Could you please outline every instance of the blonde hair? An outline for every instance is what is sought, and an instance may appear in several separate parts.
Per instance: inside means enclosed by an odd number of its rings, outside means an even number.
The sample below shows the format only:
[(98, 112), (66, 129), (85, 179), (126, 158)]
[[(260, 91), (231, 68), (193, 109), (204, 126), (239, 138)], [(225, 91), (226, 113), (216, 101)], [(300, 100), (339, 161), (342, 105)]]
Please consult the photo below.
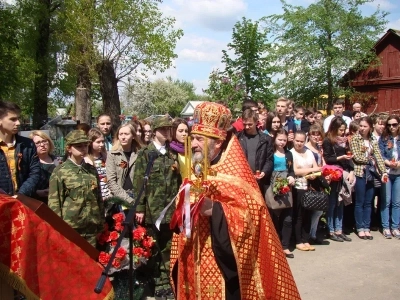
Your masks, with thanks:
[(38, 136), (43, 139), (48, 141), (49, 145), (48, 155), (49, 154), (53, 154), (53, 152), (55, 149), (54, 143), (53, 142), (49, 136), (44, 132), (40, 130), (33, 130), (29, 136), (29, 138), (33, 140), (34, 137), (37, 136)]
[(133, 136), (133, 138), (131, 148), (132, 149), (138, 150), (139, 149), (142, 147), (142, 143), (140, 139), (137, 136), (135, 127), (131, 124), (130, 123), (126, 123), (118, 127), (118, 128), (115, 135), (115, 141), (113, 145), (111, 150), (115, 151), (116, 150), (122, 150), (122, 148), (120, 142), (118, 138), (119, 132), (122, 128), (126, 127), (130, 127), (129, 128)]

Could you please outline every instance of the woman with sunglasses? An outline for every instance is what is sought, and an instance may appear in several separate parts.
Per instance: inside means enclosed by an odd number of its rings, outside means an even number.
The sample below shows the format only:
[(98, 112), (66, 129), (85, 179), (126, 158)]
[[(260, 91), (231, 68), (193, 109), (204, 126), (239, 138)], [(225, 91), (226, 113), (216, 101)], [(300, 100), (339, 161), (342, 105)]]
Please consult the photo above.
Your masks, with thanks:
[(374, 180), (375, 176), (381, 176), (382, 183), (387, 180), (387, 175), (384, 162), (377, 143), (372, 136), (373, 124), (371, 117), (361, 117), (359, 124), (359, 132), (350, 140), (350, 149), (354, 155), (353, 160), (355, 165), (354, 168), (354, 173), (356, 177), (355, 192), (355, 209), (354, 213), (357, 233), (360, 239), (364, 239), (372, 240), (373, 238), (370, 232), (371, 213), (374, 194)]
[(387, 125), (379, 142), (379, 148), (388, 171), (388, 182), (382, 185), (381, 191), (382, 193), (382, 201), (380, 209), (383, 232), (383, 236), (388, 239), (394, 237), (400, 239), (399, 223), (400, 215), (400, 167), (399, 156), (400, 148), (399, 129), (400, 117), (391, 114), (387, 120)]
[[(322, 154), (322, 150), (321, 145), (323, 138), (323, 128), (319, 125), (315, 124), (310, 126), (308, 133), (308, 141), (305, 145), (305, 148), (310, 150), (313, 154), (318, 166), (321, 167), (325, 164)], [(322, 240), (317, 238), (317, 231), (319, 220), (323, 213), (322, 211), (313, 211), (311, 217), (310, 241), (311, 244), (322, 244)]]
[[(340, 167), (349, 173), (348, 177), (346, 179), (351, 185), (355, 179), (353, 168), (354, 169), (352, 161), (352, 154), (348, 150), (348, 141), (345, 133), (347, 126), (346, 122), (340, 117), (334, 117), (331, 122), (322, 146), (323, 148), (323, 156), (327, 165), (335, 165)], [(352, 240), (344, 234), (342, 230), (343, 224), (343, 215), (344, 205), (343, 201), (339, 201), (339, 193), (342, 187), (342, 181), (332, 181), (330, 184), (329, 204), (327, 217), (328, 221), (329, 235), (331, 240), (339, 242), (348, 241)]]

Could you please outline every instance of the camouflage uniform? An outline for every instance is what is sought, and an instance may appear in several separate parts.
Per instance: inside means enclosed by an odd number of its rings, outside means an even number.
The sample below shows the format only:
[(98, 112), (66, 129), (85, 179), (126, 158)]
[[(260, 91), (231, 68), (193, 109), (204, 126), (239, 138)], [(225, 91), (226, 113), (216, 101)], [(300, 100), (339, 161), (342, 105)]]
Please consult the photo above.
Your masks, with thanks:
[[(77, 165), (72, 160), (68, 159), (62, 164), (57, 166), (54, 170), (50, 178), (49, 189), (49, 199), (48, 206), (90, 243), (96, 247), (96, 235), (102, 230), (104, 222), (104, 208), (101, 195), (99, 178), (95, 167), (83, 161), (81, 165)], [(68, 134), (65, 139), (67, 145), (70, 145), (89, 141), (86, 136), (82, 131), (75, 130)]]
[[(137, 159), (133, 182), (135, 187), (141, 188), (147, 165), (150, 151), (154, 151), (158, 156), (155, 160), (149, 176), (148, 183), (145, 191), (139, 201), (137, 208), (137, 212), (145, 212), (145, 221), (148, 231), (155, 238), (160, 249), (159, 255), (154, 256), (152, 260), (147, 263), (153, 267), (154, 272), (153, 276), (156, 284), (156, 291), (163, 289), (170, 289), (169, 273), (170, 255), (170, 251), (173, 232), (169, 228), (169, 224), (173, 213), (175, 209), (175, 204), (171, 205), (161, 223), (160, 230), (154, 229), (153, 225), (159, 217), (161, 212), (176, 195), (178, 191), (178, 181), (180, 178), (179, 171), (179, 167), (177, 163), (177, 155), (172, 153), (169, 148), (167, 143), (165, 155), (158, 151), (153, 142), (148, 145), (139, 151)], [(153, 122), (154, 133), (159, 127), (166, 127), (171, 125), (167, 118), (161, 118)]]

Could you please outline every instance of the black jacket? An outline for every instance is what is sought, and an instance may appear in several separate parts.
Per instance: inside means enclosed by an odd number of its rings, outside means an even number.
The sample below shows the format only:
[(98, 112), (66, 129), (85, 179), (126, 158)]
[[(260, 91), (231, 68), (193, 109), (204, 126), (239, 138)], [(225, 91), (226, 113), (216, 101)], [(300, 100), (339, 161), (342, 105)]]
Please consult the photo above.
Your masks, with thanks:
[(337, 157), (341, 156), (346, 154), (347, 150), (347, 149), (336, 144), (332, 144), (329, 138), (325, 138), (322, 145), (323, 151), (323, 156), (326, 163), (326, 164), (331, 165), (335, 165), (339, 166), (344, 170), (348, 172), (353, 171), (354, 169), (354, 165), (352, 160), (337, 160)]
[(40, 165), (36, 150), (36, 147), (31, 139), (16, 135), (15, 156), (16, 174), (18, 190), (14, 192), (11, 175), (4, 152), (0, 148), (0, 188), (4, 190), (7, 194), (12, 195), (19, 193), (28, 196), (32, 196), (36, 190), (36, 186), (40, 178)]
[[(260, 170), (260, 172), (264, 172), (265, 176), (259, 181), (259, 186), (263, 192), (265, 187), (268, 183), (269, 184), (273, 168), (273, 151), (272, 138), (259, 130), (256, 131), (259, 135), (259, 141), (256, 152), (256, 157), (255, 161), (256, 165), (256, 170)], [(244, 131), (240, 131), (237, 135), (240, 144), (242, 148), (247, 160), (249, 155), (247, 151), (247, 145)]]

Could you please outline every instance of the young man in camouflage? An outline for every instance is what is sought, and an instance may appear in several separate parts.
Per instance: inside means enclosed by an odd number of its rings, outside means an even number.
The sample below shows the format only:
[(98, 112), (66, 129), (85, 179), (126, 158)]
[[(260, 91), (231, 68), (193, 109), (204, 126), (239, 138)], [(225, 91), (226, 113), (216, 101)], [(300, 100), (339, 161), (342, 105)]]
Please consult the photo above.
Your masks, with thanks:
[(155, 239), (159, 248), (159, 252), (149, 264), (153, 265), (155, 284), (155, 295), (156, 299), (172, 299), (173, 295), (170, 284), (169, 277), (170, 251), (172, 237), (173, 233), (169, 227), (172, 214), (175, 209), (175, 204), (171, 205), (161, 223), (159, 232), (154, 226), (162, 211), (176, 195), (178, 191), (179, 167), (178, 167), (176, 154), (171, 154), (168, 143), (171, 135), (171, 123), (167, 117), (161, 117), (154, 120), (152, 125), (153, 129), (153, 139), (151, 143), (139, 151), (134, 176), (134, 185), (138, 190), (142, 186), (143, 180), (149, 159), (149, 157), (156, 157), (150, 172), (147, 186), (144, 195), (138, 199), (139, 203), (137, 207), (136, 219), (139, 224), (144, 224)]
[(55, 168), (50, 178), (49, 189), (49, 207), (84, 238), (95, 247), (96, 245), (96, 236), (103, 228), (104, 220), (104, 209), (100, 189), (100, 185), (98, 175), (95, 167), (85, 162), (84, 157), (87, 153), (89, 140), (83, 131), (79, 130), (74, 130), (65, 137), (66, 149), (68, 159), (62, 164)]

